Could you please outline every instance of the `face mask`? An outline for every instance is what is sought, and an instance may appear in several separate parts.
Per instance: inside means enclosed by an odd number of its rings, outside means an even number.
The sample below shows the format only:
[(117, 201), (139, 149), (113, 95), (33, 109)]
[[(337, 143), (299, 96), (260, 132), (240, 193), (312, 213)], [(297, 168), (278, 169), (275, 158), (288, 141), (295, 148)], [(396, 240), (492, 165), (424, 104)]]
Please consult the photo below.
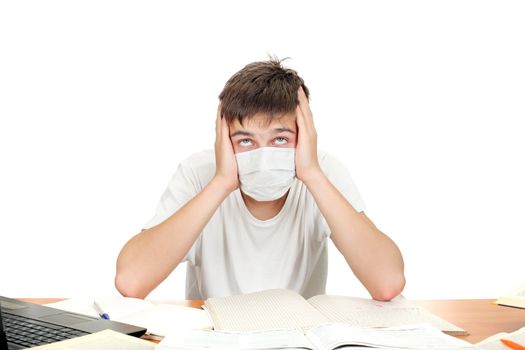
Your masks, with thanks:
[(270, 201), (275, 200), (281, 197), (288, 191), (292, 184), (295, 177), (295, 148), (262, 147), (252, 151), (237, 153), (236, 156), (241, 190), (246, 194), (258, 201)]

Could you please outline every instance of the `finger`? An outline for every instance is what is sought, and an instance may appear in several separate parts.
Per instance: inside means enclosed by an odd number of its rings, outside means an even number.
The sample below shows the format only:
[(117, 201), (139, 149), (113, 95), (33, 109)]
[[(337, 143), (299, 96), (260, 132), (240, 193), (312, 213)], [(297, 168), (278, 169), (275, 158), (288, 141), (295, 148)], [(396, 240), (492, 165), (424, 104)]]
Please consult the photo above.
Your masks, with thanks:
[(307, 129), (306, 128), (305, 122), (304, 120), (304, 116), (300, 106), (297, 106), (296, 109), (296, 121), (299, 131)]
[(298, 92), (299, 106), (302, 112), (304, 120), (305, 125), (309, 128), (314, 128), (313, 117), (311, 110), (310, 111), (308, 100), (302, 88), (302, 86), (300, 86), (298, 90)]
[(220, 114), (218, 113), (216, 117), (215, 125), (215, 129), (216, 133), (218, 133), (220, 129)]
[(227, 121), (226, 118), (221, 118), (221, 133), (224, 138), (229, 140), (229, 126)]
[(225, 119), (222, 116), (222, 102), (219, 102), (217, 109), (216, 116), (216, 132), (218, 133), (222, 131), (220, 125), (220, 123), (221, 119)]
[(298, 98), (301, 106), (303, 107), (307, 107), (308, 105), (308, 98), (307, 98), (305, 93), (301, 85), (298, 90)]

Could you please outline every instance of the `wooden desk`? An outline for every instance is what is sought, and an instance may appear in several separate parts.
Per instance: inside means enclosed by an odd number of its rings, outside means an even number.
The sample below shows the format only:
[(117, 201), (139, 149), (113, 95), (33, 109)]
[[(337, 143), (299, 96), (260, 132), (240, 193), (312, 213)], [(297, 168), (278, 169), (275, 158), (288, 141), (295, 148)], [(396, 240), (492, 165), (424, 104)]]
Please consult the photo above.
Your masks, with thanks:
[[(493, 304), (493, 300), (485, 299), (475, 299), (473, 300), (443, 300), (421, 301), (413, 301), (418, 305), (422, 306), (431, 312), (448, 321), (468, 331), (470, 335), (457, 337), (472, 343), (476, 343), (494, 334), (501, 332), (511, 332), (525, 326), (525, 309), (520, 309), (501, 306)], [(200, 300), (195, 300), (191, 301), (169, 301), (168, 303), (198, 308), (204, 303)], [(48, 298), (21, 298), (20, 300), (43, 304), (59, 301), (64, 299)]]

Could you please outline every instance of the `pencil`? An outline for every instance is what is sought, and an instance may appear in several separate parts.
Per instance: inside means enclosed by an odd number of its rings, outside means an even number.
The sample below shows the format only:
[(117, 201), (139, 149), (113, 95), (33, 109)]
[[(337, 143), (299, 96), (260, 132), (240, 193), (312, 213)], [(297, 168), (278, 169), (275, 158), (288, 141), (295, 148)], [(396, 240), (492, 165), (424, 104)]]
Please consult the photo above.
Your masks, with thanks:
[(525, 346), (519, 344), (515, 342), (505, 339), (500, 339), (501, 342), (508, 347), (514, 350), (525, 350)]

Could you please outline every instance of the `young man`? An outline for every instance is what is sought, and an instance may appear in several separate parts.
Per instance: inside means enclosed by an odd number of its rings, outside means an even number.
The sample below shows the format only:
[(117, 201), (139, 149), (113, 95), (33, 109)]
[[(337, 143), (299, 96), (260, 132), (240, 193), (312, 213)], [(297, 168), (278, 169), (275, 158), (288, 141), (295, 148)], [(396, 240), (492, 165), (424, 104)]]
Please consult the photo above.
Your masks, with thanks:
[(162, 197), (155, 216), (147, 223), (142, 231), (127, 242), (117, 260), (116, 288), (125, 296), (144, 298), (155, 288), (182, 262), (187, 261), (186, 299), (199, 299), (245, 293), (274, 288), (292, 289), (307, 297), (324, 293), (327, 274), (327, 239), (331, 239), (345, 258), (349, 266), (375, 300), (390, 300), (403, 290), (405, 282), (402, 256), (394, 242), (377, 228), (363, 211), (364, 205), (359, 193), (345, 167), (332, 156), (317, 149), (317, 136), (308, 102), (309, 91), (295, 71), (283, 67), (280, 60), (271, 60), (249, 64), (230, 78), (219, 97), (220, 101), (217, 113), (215, 151), (199, 152), (182, 161)]

